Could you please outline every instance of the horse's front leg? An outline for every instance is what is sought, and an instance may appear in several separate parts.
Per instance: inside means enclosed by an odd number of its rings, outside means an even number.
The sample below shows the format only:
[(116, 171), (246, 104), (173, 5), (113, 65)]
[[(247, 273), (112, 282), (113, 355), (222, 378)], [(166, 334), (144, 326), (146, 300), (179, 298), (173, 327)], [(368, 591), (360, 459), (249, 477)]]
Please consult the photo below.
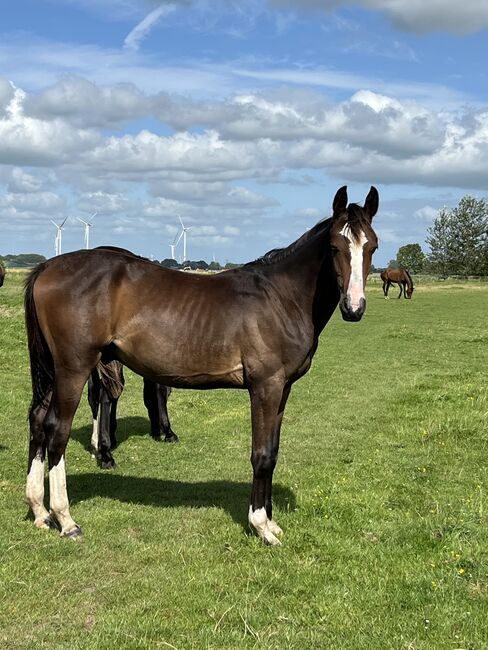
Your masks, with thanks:
[(167, 407), (167, 401), (172, 388), (156, 383), (147, 379), (144, 379), (143, 397), (150, 421), (151, 425), (151, 436), (156, 440), (160, 440), (164, 436), (164, 442), (178, 442), (178, 437), (171, 428)]
[(400, 292), (398, 298), (399, 299), (400, 299), (402, 295), (402, 291), (404, 288), (402, 285), (402, 283), (399, 283), (400, 288)]
[(100, 460), (100, 465), (102, 469), (115, 469), (116, 463), (111, 451), (116, 445), (115, 433), (117, 424), (116, 417), (116, 413), (118, 398), (111, 398), (103, 384), (100, 393), (100, 408), (98, 422), (98, 456)]
[(270, 545), (278, 545), (282, 544), (276, 536), (282, 533), (281, 529), (272, 518), (272, 479), (278, 456), (280, 431), (283, 414), (290, 387), (285, 385), (281, 379), (274, 379), (250, 388), (252, 424), (252, 448), (251, 461), (253, 468), (253, 479), (249, 520), (250, 526), (263, 541)]

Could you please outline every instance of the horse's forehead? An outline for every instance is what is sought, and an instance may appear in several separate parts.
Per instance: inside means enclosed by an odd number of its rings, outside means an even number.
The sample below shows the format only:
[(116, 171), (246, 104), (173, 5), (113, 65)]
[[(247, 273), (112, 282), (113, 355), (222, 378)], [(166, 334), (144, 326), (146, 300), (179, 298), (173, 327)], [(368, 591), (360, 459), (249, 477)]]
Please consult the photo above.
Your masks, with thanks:
[(352, 230), (350, 224), (346, 222), (342, 228), (339, 233), (347, 239), (350, 244), (358, 246), (362, 248), (368, 240), (363, 228), (359, 229), (359, 234), (353, 235)]

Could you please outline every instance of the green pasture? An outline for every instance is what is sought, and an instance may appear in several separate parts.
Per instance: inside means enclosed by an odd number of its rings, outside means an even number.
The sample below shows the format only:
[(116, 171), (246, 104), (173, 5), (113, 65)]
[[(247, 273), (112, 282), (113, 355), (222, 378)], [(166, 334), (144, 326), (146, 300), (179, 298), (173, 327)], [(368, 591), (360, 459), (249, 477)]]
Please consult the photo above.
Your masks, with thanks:
[(369, 283), (367, 313), (360, 324), (344, 323), (337, 313), (322, 335), (311, 372), (294, 386), (285, 414), (279, 462), (275, 474), (275, 518), (284, 531), (283, 547), (267, 548), (246, 529), (251, 474), (249, 405), (246, 391), (173, 391), (169, 406), (174, 430), (180, 435), (180, 445), (157, 444), (149, 437), (140, 378), (128, 372), (126, 390), (120, 402), (118, 466), (114, 472), (99, 471), (87, 450), (91, 420), (85, 397), (77, 414), (67, 456), (71, 513), (86, 535), (80, 544), (59, 538), (57, 532), (35, 530), (23, 501), (27, 446), (27, 412), (30, 386), (21, 301), (21, 273), (9, 272), (0, 294), (0, 640), (1, 648), (267, 649), (386, 650), (488, 649), (488, 329), (488, 284), (477, 282), (420, 283), (412, 301), (382, 298), (379, 282)]

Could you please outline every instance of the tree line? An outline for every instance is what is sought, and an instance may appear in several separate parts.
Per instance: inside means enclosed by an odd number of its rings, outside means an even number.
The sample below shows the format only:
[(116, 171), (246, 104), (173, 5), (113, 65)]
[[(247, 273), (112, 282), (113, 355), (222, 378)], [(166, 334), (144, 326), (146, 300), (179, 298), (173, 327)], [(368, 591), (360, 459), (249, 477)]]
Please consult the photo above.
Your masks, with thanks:
[(449, 209), (445, 207), (440, 209), (432, 224), (428, 229), (426, 242), (430, 250), (426, 255), (418, 243), (404, 245), (399, 248), (396, 259), (390, 261), (389, 266), (406, 268), (414, 273), (431, 273), (444, 278), (451, 275), (456, 275), (464, 277), (488, 275), (488, 202), (484, 199), (478, 199), (466, 194), (455, 208)]

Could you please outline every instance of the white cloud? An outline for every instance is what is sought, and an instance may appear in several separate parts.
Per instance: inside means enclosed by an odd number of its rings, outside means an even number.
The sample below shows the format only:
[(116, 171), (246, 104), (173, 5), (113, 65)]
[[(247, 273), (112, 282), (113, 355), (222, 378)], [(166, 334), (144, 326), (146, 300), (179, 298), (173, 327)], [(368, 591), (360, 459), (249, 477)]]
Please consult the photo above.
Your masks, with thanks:
[(429, 222), (433, 221), (433, 219), (439, 214), (439, 210), (429, 205), (426, 205), (421, 208), (417, 209), (413, 214), (414, 217), (422, 221)]
[(283, 8), (328, 10), (355, 5), (368, 9), (381, 11), (399, 28), (418, 33), (445, 31), (461, 34), (479, 31), (488, 27), (488, 5), (485, 0), (466, 0), (462, 2), (455, 2), (448, 0), (359, 0), (354, 1), (348, 0), (269, 0), (272, 7)]

